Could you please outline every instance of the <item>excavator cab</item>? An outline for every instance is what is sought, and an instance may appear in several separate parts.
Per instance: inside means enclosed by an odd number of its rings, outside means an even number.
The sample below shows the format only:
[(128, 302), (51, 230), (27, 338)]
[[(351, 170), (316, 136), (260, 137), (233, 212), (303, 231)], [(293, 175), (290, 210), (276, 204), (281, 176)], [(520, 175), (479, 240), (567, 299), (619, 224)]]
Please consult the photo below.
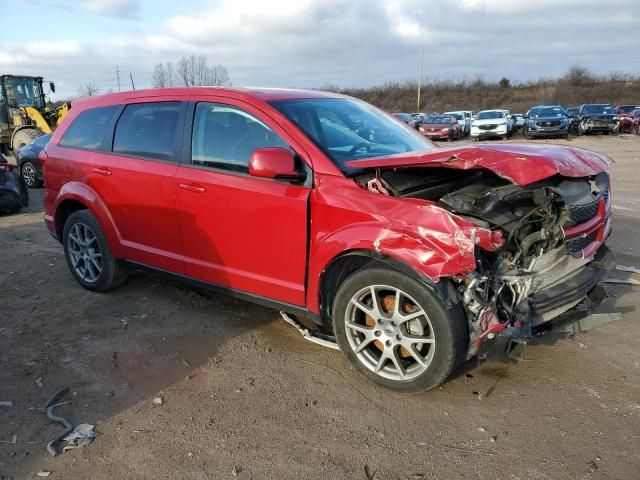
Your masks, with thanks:
[[(43, 77), (0, 75), (0, 149), (7, 154), (10, 149), (16, 152), (23, 146), (29, 143), (43, 134), (52, 132), (66, 114), (70, 106), (66, 104), (54, 109), (48, 103), (43, 88)], [(51, 81), (49, 85), (50, 91), (55, 92), (55, 85)]]

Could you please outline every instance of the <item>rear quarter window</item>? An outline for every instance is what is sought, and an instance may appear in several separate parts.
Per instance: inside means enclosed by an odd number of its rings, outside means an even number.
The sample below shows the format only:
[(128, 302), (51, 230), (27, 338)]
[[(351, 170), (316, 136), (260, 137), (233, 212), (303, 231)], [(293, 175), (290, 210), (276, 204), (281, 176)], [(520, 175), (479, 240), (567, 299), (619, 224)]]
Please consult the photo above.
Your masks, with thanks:
[(117, 105), (85, 110), (76, 117), (63, 135), (59, 143), (62, 147), (78, 148), (92, 150), (99, 149), (109, 128), (115, 114), (118, 109)]
[(152, 103), (131, 104), (127, 106), (117, 122), (113, 144), (113, 152), (130, 156), (170, 161), (175, 159), (177, 144), (177, 130), (181, 113), (184, 105), (182, 102), (158, 102)]

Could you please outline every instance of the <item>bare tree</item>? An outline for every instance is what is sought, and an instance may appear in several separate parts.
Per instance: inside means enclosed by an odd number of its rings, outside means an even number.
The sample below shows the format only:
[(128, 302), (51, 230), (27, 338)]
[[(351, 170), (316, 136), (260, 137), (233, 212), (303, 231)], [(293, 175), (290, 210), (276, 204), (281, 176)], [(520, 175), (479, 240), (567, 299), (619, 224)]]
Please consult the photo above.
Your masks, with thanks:
[(175, 70), (173, 65), (170, 61), (164, 64), (162, 63), (155, 64), (152, 77), (152, 83), (153, 87), (159, 88), (175, 86)]
[(571, 85), (576, 86), (583, 85), (591, 83), (595, 80), (593, 76), (590, 71), (586, 68), (579, 65), (572, 65), (564, 76), (563, 79)]
[(222, 65), (209, 65), (206, 57), (192, 55), (188, 57), (183, 57), (176, 63), (176, 74), (180, 83), (186, 86), (222, 86), (231, 84), (229, 75), (227, 69)]
[(78, 89), (78, 96), (81, 98), (90, 97), (98, 95), (100, 91), (99, 87), (95, 84), (91, 83), (83, 83)]

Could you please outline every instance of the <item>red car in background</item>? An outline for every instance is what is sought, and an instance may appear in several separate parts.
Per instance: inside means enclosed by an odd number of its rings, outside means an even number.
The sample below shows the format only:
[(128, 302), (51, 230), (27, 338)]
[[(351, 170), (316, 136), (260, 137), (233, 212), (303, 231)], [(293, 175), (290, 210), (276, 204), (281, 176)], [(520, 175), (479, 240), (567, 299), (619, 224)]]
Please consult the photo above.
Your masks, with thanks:
[(452, 116), (440, 115), (442, 116), (428, 116), (418, 129), (421, 134), (426, 137), (434, 140), (443, 139), (450, 141), (457, 139), (461, 139), (463, 135), (463, 128), (456, 118)]
[(633, 114), (640, 109), (640, 105), (625, 105), (617, 107), (616, 111), (619, 117), (620, 121), (620, 126), (619, 131), (622, 133), (632, 133), (638, 129), (634, 129), (634, 119)]
[[(600, 284), (612, 259), (605, 242), (612, 228), (608, 168), (612, 162), (604, 155), (570, 146), (517, 144), (440, 147), (363, 101), (335, 94), (300, 90), (194, 87), (145, 90), (78, 99), (41, 153), (46, 180), (45, 221), (48, 232), (62, 244), (70, 273), (83, 288), (101, 293), (124, 284), (131, 269), (155, 272), (304, 317), (369, 380), (396, 391), (419, 392), (439, 386), (461, 362), (475, 355), (521, 357), (524, 342), (583, 317), (606, 296)], [(456, 130), (456, 124), (448, 117), (436, 127)]]

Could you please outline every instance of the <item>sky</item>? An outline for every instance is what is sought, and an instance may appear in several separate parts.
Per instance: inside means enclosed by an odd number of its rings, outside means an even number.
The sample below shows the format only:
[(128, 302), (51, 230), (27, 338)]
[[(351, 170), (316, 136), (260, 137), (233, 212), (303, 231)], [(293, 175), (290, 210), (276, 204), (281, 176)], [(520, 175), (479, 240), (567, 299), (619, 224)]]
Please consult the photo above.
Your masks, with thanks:
[(176, 61), (183, 55), (204, 55), (212, 63), (227, 66), (233, 85), (316, 88), (328, 85), (343, 87), (368, 87), (391, 81), (418, 80), (421, 45), (424, 53), (423, 79), (446, 80), (508, 78), (516, 82), (563, 75), (571, 64), (579, 64), (598, 74), (617, 72), (640, 74), (640, 52), (636, 41), (640, 17), (640, 0), (275, 0), (0, 0), (3, 22), (0, 44), (0, 73), (38, 75), (56, 83), (57, 91), (52, 100), (76, 96), (81, 83), (93, 83), (103, 92), (118, 90), (117, 69), (120, 73), (121, 90), (130, 89), (130, 73), (137, 88), (150, 87), (153, 67), (158, 62)]

